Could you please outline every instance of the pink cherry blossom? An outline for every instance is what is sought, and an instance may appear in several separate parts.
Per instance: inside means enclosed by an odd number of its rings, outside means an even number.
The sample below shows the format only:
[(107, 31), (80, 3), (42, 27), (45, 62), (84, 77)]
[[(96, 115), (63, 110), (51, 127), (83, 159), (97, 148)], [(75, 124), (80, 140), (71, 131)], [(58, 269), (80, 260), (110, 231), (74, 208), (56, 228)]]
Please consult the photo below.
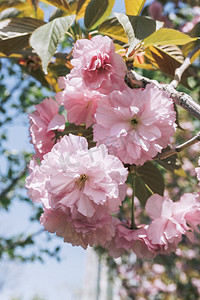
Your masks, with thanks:
[(115, 233), (115, 229), (112, 223), (112, 216), (106, 215), (100, 220), (89, 220), (85, 217), (78, 213), (77, 214), (77, 218), (73, 218), (70, 210), (65, 208), (60, 207), (56, 209), (45, 209), (40, 219), (41, 224), (44, 226), (44, 229), (52, 233), (56, 233), (56, 234), (64, 239), (64, 242), (70, 243), (74, 246), (80, 246), (85, 249), (86, 249), (89, 244), (91, 247), (95, 245), (99, 245), (104, 246), (106, 242), (110, 240)]
[(93, 124), (95, 120), (94, 116), (96, 111), (97, 105), (97, 101), (101, 99), (104, 95), (97, 91), (88, 89), (83, 86), (83, 82), (81, 78), (68, 76), (59, 78), (59, 86), (64, 90), (56, 94), (56, 99), (59, 104), (64, 105), (67, 111), (67, 117), (69, 122), (78, 125), (86, 122), (86, 128)]
[(157, 194), (155, 194), (148, 199), (146, 204), (145, 209), (147, 213), (153, 221), (152, 221), (147, 230), (147, 235), (152, 244), (156, 244), (162, 246), (164, 251), (168, 252), (168, 249), (170, 253), (172, 249), (175, 250), (182, 238), (182, 234), (186, 234), (186, 231), (176, 219), (176, 217), (173, 213), (173, 201), (167, 197), (163, 197)]
[(44, 154), (50, 151), (55, 143), (55, 130), (64, 130), (65, 126), (65, 117), (58, 114), (59, 106), (52, 98), (45, 98), (41, 103), (35, 106), (36, 110), (31, 114), (29, 114), (30, 124), (30, 130), (31, 142), (34, 146), (37, 158), (42, 159)]
[(99, 102), (96, 114), (96, 123), (94, 126), (94, 140), (97, 141), (97, 145), (104, 144), (108, 147), (110, 153), (115, 155), (121, 159), (125, 163), (140, 165), (142, 165), (145, 161), (150, 160), (167, 145), (175, 132), (175, 114), (172, 101), (168, 95), (153, 85), (149, 85), (144, 89), (133, 90), (127, 87), (121, 90), (116, 90), (109, 94), (106, 99)]
[[(198, 168), (195, 168), (196, 173), (198, 181), (199, 181), (198, 185), (200, 186), (200, 167), (196, 167)], [(199, 157), (198, 163), (200, 166), (200, 159)]]
[(155, 257), (157, 253), (156, 251), (158, 247), (152, 244), (149, 239), (148, 239), (146, 230), (147, 226), (141, 226), (140, 228), (136, 229), (132, 229), (130, 228), (130, 224), (127, 224), (118, 220), (118, 222), (115, 221), (115, 225), (116, 229), (115, 231), (115, 235), (111, 241), (106, 244), (106, 247), (108, 250), (109, 255), (116, 257), (118, 257), (130, 250), (131, 250), (140, 258), (151, 258)]
[(111, 87), (114, 82), (123, 80), (125, 74), (126, 66), (121, 56), (115, 53), (115, 48), (114, 44), (110, 38), (105, 36), (96, 35), (91, 40), (85, 39), (81, 39), (76, 42), (74, 46), (73, 54), (73, 58), (71, 62), (74, 67), (71, 71), (71, 77), (81, 77), (83, 80), (85, 86), (90, 89), (97, 89), (102, 88), (107, 90)]
[(199, 195), (197, 194), (185, 193), (180, 199), (180, 201), (174, 202), (170, 199), (156, 194), (150, 197), (147, 201), (145, 208), (152, 221), (147, 230), (147, 235), (153, 244), (157, 244), (161, 246), (161, 253), (174, 251), (182, 238), (182, 234), (186, 234), (192, 241), (193, 238), (192, 231), (200, 232), (197, 226), (200, 224), (200, 204)]
[(178, 221), (185, 230), (190, 230), (198, 232), (200, 232), (197, 226), (200, 224), (200, 198), (199, 194), (191, 193), (185, 193), (180, 199), (180, 201), (174, 203), (173, 208), (173, 213)]
[[(81, 234), (81, 238), (86, 239), (86, 244), (92, 244), (98, 241), (102, 244), (110, 239), (114, 234), (114, 229), (110, 214), (117, 212), (126, 194), (126, 184), (127, 172), (120, 160), (116, 157), (108, 154), (107, 148), (103, 145), (88, 149), (88, 145), (85, 137), (71, 135), (65, 136), (53, 147), (51, 151), (44, 156), (41, 165), (37, 166), (36, 171), (33, 170), (28, 177), (26, 182), (26, 186), (29, 190), (29, 194), (33, 201), (37, 201), (40, 196), (45, 209), (45, 212), (42, 220), (46, 229), (53, 227), (57, 233), (57, 210), (63, 214), (62, 220), (66, 219), (66, 223), (71, 223), (68, 226), (72, 236), (74, 231)], [(64, 221), (58, 224), (58, 228), (63, 226)], [(55, 223), (53, 218), (51, 224), (51, 214), (55, 221)], [(78, 243), (83, 246), (79, 239)], [(64, 239), (68, 240), (67, 235)]]

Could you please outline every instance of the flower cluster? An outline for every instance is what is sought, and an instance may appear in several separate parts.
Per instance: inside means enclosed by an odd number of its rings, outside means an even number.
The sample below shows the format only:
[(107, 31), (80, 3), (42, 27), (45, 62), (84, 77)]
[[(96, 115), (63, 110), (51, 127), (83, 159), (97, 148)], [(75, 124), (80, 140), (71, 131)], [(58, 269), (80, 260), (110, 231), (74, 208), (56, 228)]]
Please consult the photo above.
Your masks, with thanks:
[[(78, 40), (74, 46), (72, 63), (73, 68), (68, 75), (59, 79), (59, 87), (63, 90), (55, 95), (55, 99), (45, 99), (36, 106), (35, 112), (29, 115), (31, 141), (35, 149), (35, 154), (29, 166), (29, 175), (26, 181), (29, 196), (33, 201), (42, 203), (44, 210), (40, 220), (45, 229), (62, 237), (64, 241), (85, 248), (89, 245), (100, 245), (107, 248), (110, 254), (116, 257), (131, 249), (140, 257), (153, 257), (158, 253), (168, 253), (176, 248), (184, 233), (191, 237), (191, 233), (198, 230), (200, 206), (197, 195), (189, 194), (184, 195), (179, 202), (174, 203), (169, 199), (156, 195), (150, 197), (146, 204), (146, 212), (153, 221), (148, 225), (139, 225), (137, 229), (128, 221), (117, 219), (120, 207), (125, 199), (127, 187), (126, 182), (130, 165), (142, 165), (147, 161), (151, 160), (169, 144), (171, 138), (175, 132), (175, 122), (176, 116), (172, 101), (168, 95), (151, 84), (144, 89), (131, 89), (127, 87), (124, 81), (126, 66), (121, 56), (115, 53), (115, 48), (111, 39), (97, 35), (90, 40), (84, 39)], [(74, 123), (75, 135), (70, 133), (70, 123)], [(78, 132), (81, 127), (86, 131)], [(63, 113), (63, 106), (67, 112)]]
[(106, 245), (111, 256), (118, 257), (125, 253), (126, 251), (131, 249), (138, 257), (142, 258), (146, 257), (151, 258), (155, 257), (158, 253), (167, 254), (177, 249), (177, 245), (181, 240), (184, 233), (192, 242), (194, 239), (194, 231), (199, 232), (198, 225), (200, 225), (200, 204), (199, 195), (197, 194), (186, 193), (181, 197), (179, 201), (175, 202), (166, 197), (163, 197), (157, 194), (153, 195), (147, 200), (145, 208), (146, 212), (153, 221), (148, 225), (140, 225), (140, 227), (136, 229), (131, 228), (130, 223), (118, 222), (116, 229), (116, 233), (113, 239)]

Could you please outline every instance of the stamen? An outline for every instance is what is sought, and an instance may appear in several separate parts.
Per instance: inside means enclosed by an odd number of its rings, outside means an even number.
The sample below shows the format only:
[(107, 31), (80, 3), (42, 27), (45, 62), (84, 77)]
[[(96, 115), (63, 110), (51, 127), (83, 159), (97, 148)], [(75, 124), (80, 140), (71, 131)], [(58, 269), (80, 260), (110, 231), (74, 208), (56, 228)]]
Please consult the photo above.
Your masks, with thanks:
[(82, 189), (85, 185), (86, 180), (87, 182), (88, 176), (85, 174), (81, 174), (77, 181), (76, 182), (77, 187), (78, 189)]
[(134, 127), (136, 127), (138, 123), (137, 119), (132, 119), (131, 121), (131, 125)]

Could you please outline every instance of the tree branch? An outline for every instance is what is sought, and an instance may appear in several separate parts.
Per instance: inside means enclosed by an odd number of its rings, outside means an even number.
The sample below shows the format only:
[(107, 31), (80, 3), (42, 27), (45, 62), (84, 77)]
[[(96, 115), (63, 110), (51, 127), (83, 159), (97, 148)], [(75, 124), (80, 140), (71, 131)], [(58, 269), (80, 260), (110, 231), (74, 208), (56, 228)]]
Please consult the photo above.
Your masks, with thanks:
[(7, 194), (17, 183), (26, 173), (27, 169), (27, 167), (25, 167), (24, 170), (21, 171), (16, 178), (14, 178), (8, 187), (4, 189), (0, 195), (0, 198), (2, 198), (6, 196)]
[(171, 156), (180, 152), (195, 144), (200, 141), (200, 130), (194, 137), (182, 144), (178, 146), (173, 149), (171, 149), (168, 151), (159, 154), (153, 159), (155, 160), (159, 160), (157, 159), (161, 160)]
[(171, 87), (176, 88), (177, 88), (178, 85), (181, 80), (183, 74), (185, 70), (189, 67), (191, 63), (191, 59), (196, 52), (200, 50), (200, 44), (198, 45), (190, 52), (189, 53), (188, 55), (181, 66), (175, 70), (175, 74), (174, 78), (170, 84)]
[(152, 84), (156, 85), (159, 89), (164, 91), (168, 93), (171, 98), (174, 102), (174, 103), (178, 105), (200, 120), (200, 105), (192, 99), (192, 97), (185, 93), (176, 91), (174, 87), (169, 84), (158, 83), (158, 81), (147, 78), (138, 74), (133, 70), (129, 70), (126, 75), (125, 80), (130, 87), (134, 87), (136, 85), (142, 88), (145, 88), (147, 84)]

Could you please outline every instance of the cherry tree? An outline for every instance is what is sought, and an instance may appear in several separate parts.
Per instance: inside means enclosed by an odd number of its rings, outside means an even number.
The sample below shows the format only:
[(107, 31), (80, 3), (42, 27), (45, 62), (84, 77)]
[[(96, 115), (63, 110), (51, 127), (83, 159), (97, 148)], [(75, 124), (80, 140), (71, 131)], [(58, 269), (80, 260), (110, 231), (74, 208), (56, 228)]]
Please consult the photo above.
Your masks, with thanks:
[[(134, 252), (140, 259), (154, 258), (159, 254), (166, 254), (178, 252), (182, 241), (186, 239), (195, 244), (200, 222), (200, 201), (198, 187), (200, 172), (197, 160), (192, 172), (195, 183), (192, 190), (179, 189), (179, 195), (173, 195), (168, 188), (169, 171), (181, 178), (188, 177), (181, 164), (187, 149), (200, 141), (199, 132), (195, 129), (194, 134), (179, 144), (181, 132), (180, 116), (183, 112), (198, 123), (200, 119), (200, 106), (189, 91), (190, 87), (188, 78), (192, 76), (194, 83), (198, 82), (198, 67), (196, 60), (200, 54), (199, 29), (199, 7), (192, 5), (193, 18), (187, 24), (180, 20), (175, 24), (163, 9), (162, 1), (153, 1), (148, 7), (145, 0), (124, 1), (126, 13), (114, 13), (113, 8), (115, 1), (102, 0), (78, 1), (53, 1), (43, 1), (56, 7), (48, 22), (43, 22), (43, 12), (37, 1), (9, 2), (9, 7), (3, 6), (4, 0), (0, 5), (0, 43), (1, 55), (13, 59), (30, 74), (53, 89), (54, 95), (50, 98), (46, 95), (29, 115), (30, 125), (30, 136), (35, 152), (29, 164), (29, 174), (26, 180), (28, 195), (32, 201), (42, 203), (43, 209), (40, 219), (41, 224), (45, 230), (62, 237), (64, 241), (85, 249), (89, 246), (102, 248), (112, 257), (116, 258)], [(175, 13), (188, 6), (182, 0), (170, 5)], [(168, 77), (165, 83), (154, 75), (158, 71)], [(140, 206), (140, 217), (136, 212)], [(58, 45), (62, 39), (62, 47)]]

